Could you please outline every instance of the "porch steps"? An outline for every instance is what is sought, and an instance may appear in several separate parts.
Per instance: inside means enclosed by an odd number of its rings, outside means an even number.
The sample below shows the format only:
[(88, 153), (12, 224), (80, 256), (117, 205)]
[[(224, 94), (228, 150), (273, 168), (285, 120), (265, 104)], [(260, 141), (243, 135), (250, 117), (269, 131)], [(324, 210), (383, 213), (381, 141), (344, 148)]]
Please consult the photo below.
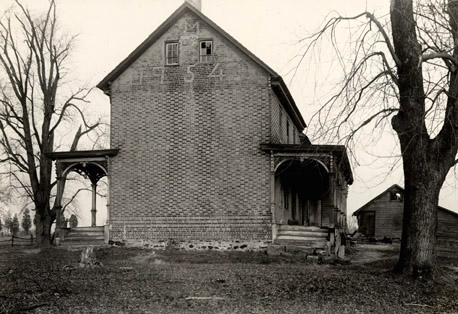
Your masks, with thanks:
[(61, 241), (60, 246), (72, 247), (77, 246), (100, 245), (104, 245), (104, 226), (97, 226), (95, 227), (79, 227), (70, 229), (67, 235), (65, 236), (63, 241)]
[(278, 231), (277, 237), (274, 241), (274, 245), (288, 246), (306, 249), (306, 248), (315, 249), (323, 249), (326, 245), (328, 233), (328, 229), (311, 226), (299, 226), (281, 225)]

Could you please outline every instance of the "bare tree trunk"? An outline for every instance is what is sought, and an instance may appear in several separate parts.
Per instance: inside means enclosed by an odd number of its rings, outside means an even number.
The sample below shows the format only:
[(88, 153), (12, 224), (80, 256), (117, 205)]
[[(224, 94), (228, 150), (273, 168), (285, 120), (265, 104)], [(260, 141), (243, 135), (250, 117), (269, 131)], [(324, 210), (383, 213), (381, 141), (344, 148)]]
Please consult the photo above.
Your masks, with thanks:
[[(372, 13), (366, 12), (350, 17), (340, 16), (331, 18), (319, 32), (309, 38), (311, 43), (306, 49), (304, 55), (327, 33), (337, 36), (335, 29), (339, 23), (366, 17), (369, 21), (366, 28), (362, 29), (356, 42), (354, 59), (350, 64), (350, 72), (346, 69), (342, 87), (315, 115), (319, 121), (318, 128), (330, 123), (330, 130), (324, 131), (325, 136), (344, 133), (345, 126), (349, 126), (347, 140), (352, 143), (354, 134), (367, 125), (377, 126), (394, 112), (391, 123), (399, 139), (404, 171), (405, 188), (402, 244), (396, 270), (403, 272), (411, 272), (415, 277), (432, 275), (434, 270), (438, 204), (440, 190), (450, 169), (458, 165), (458, 134), (458, 0), (432, 1), (390, 0), (391, 35)], [(372, 112), (373, 108), (380, 108), (378, 112), (364, 120), (355, 116), (355, 123), (348, 124), (354, 112)], [(374, 42), (366, 46), (366, 40), (373, 27), (379, 33)], [(333, 41), (333, 48), (341, 55), (348, 53), (339, 50)], [(380, 64), (374, 67), (374, 57), (381, 58)], [(337, 108), (342, 99), (344, 104), (340, 112)], [(399, 104), (399, 108), (394, 108), (395, 99)], [(377, 43), (384, 43), (380, 48)]]
[(435, 183), (411, 183), (406, 178), (405, 183), (403, 229), (400, 256), (395, 269), (400, 272), (407, 272), (412, 273), (414, 277), (424, 276), (428, 277), (432, 274), (435, 263), (435, 254), (437, 219), (437, 207), (439, 195), (438, 187), (442, 185)]
[(41, 210), (37, 208), (36, 211), (36, 241), (37, 245), (42, 246), (48, 246), (52, 244), (51, 241), (51, 225), (52, 227), (53, 218), (48, 214), (40, 215), (39, 212), (46, 212), (46, 209), (41, 209)]
[(436, 260), (435, 248), (436, 244), (437, 216), (439, 197), (440, 191), (450, 167), (451, 161), (450, 157), (441, 156), (442, 152), (435, 142), (426, 137), (418, 136), (405, 136), (409, 133), (404, 128), (404, 133), (398, 131), (403, 153), (403, 160), (405, 184), (403, 226), (400, 256), (395, 269), (400, 272), (407, 272), (412, 273), (414, 277), (432, 277)]

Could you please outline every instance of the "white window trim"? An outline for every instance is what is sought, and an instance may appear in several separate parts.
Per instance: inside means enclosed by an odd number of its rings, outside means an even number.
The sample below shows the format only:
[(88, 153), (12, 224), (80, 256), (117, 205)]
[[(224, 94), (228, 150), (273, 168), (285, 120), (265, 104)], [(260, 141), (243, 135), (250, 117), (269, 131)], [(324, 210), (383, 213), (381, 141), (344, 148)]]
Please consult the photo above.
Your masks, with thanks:
[[(214, 44), (213, 40), (209, 39), (205, 40), (200, 40), (199, 43), (199, 62), (204, 63), (210, 63), (214, 61)], [(209, 42), (211, 43), (211, 54), (202, 54), (203, 49), (202, 47), (202, 43), (206, 43)], [(206, 49), (208, 48), (203, 48)]]
[[(170, 42), (166, 42), (165, 45), (165, 65), (178, 65), (179, 63), (179, 43), (174, 41)], [(169, 58), (168, 51), (169, 51), (168, 49), (169, 45), (173, 45), (176, 46), (176, 63), (169, 63), (169, 59), (172, 58), (174, 57), (171, 57)]]

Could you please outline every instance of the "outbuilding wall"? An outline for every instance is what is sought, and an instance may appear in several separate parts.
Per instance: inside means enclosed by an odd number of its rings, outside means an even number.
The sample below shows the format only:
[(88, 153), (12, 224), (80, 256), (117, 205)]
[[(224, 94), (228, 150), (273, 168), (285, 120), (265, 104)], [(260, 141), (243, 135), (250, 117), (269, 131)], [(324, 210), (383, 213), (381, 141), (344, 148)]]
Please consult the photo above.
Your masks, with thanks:
[[(359, 217), (366, 211), (371, 211), (375, 212), (375, 239), (382, 239), (385, 237), (392, 238), (396, 238), (400, 239), (402, 235), (403, 202), (399, 200), (391, 200), (391, 196), (389, 190), (379, 198), (374, 200), (363, 210), (359, 212)], [(360, 217), (357, 221), (360, 223)]]
[[(375, 238), (380, 240), (385, 237), (401, 239), (402, 233), (403, 205), (403, 190), (399, 188), (395, 188), (387, 191), (382, 195), (372, 200), (361, 209), (357, 213), (359, 224), (361, 221), (361, 215), (365, 212), (371, 211), (375, 212)], [(437, 213), (438, 213), (437, 230), (437, 251), (441, 254), (458, 256), (458, 213), (439, 207)], [(402, 197), (398, 200), (392, 200), (391, 193), (399, 193)]]
[(445, 255), (449, 255), (458, 256), (458, 213), (451, 212), (443, 209), (439, 209), (438, 213), (437, 244), (438, 252)]

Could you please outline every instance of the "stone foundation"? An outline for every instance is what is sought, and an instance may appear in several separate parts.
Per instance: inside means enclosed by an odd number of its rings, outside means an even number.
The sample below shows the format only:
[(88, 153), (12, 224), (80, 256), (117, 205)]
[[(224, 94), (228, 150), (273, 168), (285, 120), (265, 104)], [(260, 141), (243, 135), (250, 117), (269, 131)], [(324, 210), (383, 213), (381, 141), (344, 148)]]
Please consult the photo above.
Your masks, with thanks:
[[(174, 240), (169, 240), (156, 241), (146, 240), (130, 240), (119, 242), (123, 245), (134, 247), (141, 247), (162, 250), (169, 249), (192, 250), (197, 250), (195, 251), (204, 250), (227, 251), (263, 251), (267, 249), (268, 245), (270, 245), (270, 241), (214, 241), (192, 240)], [(116, 245), (117, 241), (112, 243)]]

